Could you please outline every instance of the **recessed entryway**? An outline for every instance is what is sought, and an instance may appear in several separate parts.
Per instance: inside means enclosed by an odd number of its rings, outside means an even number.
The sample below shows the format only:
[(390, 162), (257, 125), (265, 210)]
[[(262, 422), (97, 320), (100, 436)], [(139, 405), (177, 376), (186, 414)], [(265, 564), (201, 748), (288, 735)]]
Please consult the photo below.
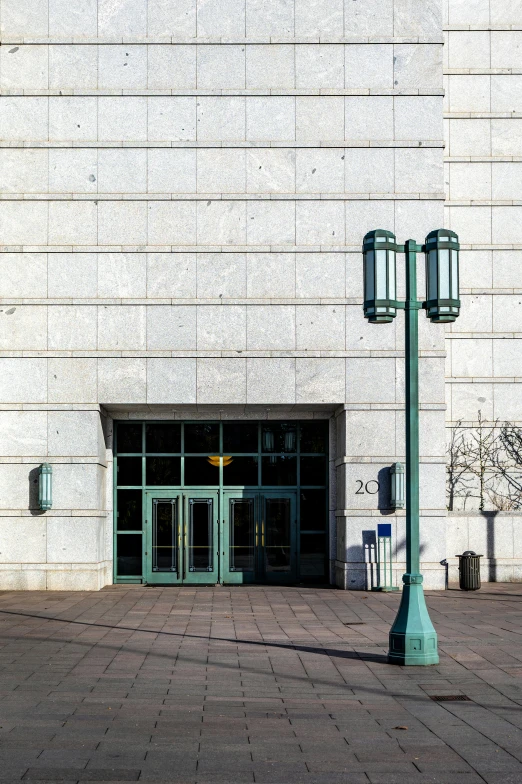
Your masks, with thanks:
[(288, 584), (298, 582), (325, 582), (327, 573), (328, 511), (328, 420), (303, 421), (207, 422), (117, 422), (115, 430), (114, 508), (115, 582), (138, 582), (160, 585), (174, 584), (257, 583)]

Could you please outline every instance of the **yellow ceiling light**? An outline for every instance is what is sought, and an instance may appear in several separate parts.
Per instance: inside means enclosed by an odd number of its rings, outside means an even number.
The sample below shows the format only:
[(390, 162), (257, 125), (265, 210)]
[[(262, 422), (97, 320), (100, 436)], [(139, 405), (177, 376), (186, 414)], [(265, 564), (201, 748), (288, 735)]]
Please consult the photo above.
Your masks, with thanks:
[(211, 465), (215, 467), (219, 467), (221, 459), (223, 462), (223, 468), (229, 465), (233, 462), (233, 458), (230, 456), (224, 456), (222, 459), (218, 456), (207, 456), (207, 462)]

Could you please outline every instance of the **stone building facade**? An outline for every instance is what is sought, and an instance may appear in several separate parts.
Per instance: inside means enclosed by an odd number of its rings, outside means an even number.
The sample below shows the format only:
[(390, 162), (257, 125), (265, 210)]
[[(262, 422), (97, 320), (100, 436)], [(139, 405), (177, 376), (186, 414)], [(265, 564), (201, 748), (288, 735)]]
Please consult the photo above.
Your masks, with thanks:
[[(292, 518), (291, 543), (277, 544), (279, 560), (291, 547), (292, 568), (260, 566), (259, 579), (321, 580), (347, 589), (366, 586), (365, 547), (381, 521), (392, 522), (397, 576), (404, 570), (404, 513), (389, 511), (389, 465), (404, 458), (404, 383), (403, 318), (384, 326), (368, 325), (363, 319), (361, 242), (365, 232), (378, 227), (394, 231), (400, 243), (446, 225), (460, 234), (462, 317), (450, 328), (420, 320), (422, 566), (427, 587), (443, 588), (446, 573), (440, 562), (455, 555), (471, 525), (445, 513), (446, 427), (461, 418), (473, 425), (479, 407), (491, 418), (522, 420), (520, 283), (522, 138), (520, 129), (522, 10), (515, 0), (77, 0), (0, 0), (0, 167), (1, 175), (0, 383), (0, 589), (98, 589), (115, 581), (154, 581), (147, 503), (177, 499), (180, 549), (190, 503), (203, 499), (214, 502), (212, 579), (223, 579), (226, 501), (242, 494), (226, 482), (227, 434), (252, 433), (251, 464), (259, 467), (257, 490), (243, 494), (254, 509), (278, 499)], [(146, 453), (154, 422), (173, 434), (171, 479), (150, 482)], [(190, 437), (205, 430), (206, 463), (215, 455), (219, 481), (202, 474), (187, 491), (187, 453)], [(143, 441), (122, 451), (144, 466), (141, 479), (122, 484), (115, 466), (115, 430), (135, 436), (138, 422)], [(500, 576), (518, 577), (516, 517), (510, 516), (511, 550), (503, 528), (490, 560), (502, 559)], [(37, 508), (38, 469), (44, 461), (53, 467), (53, 506), (45, 513)], [(140, 497), (140, 527), (121, 528), (116, 506)], [(303, 522), (313, 487), (328, 499), (314, 526)], [(329, 471), (305, 480), (306, 472), (323, 459)], [(322, 421), (329, 434), (327, 447), (313, 441)], [(256, 547), (264, 547), (265, 528), (255, 529)], [(196, 566), (183, 581), (205, 581)], [(182, 580), (173, 565), (163, 581)], [(140, 567), (131, 551), (140, 536)], [(277, 474), (278, 459), (295, 474)], [(475, 530), (490, 531), (479, 518)]]

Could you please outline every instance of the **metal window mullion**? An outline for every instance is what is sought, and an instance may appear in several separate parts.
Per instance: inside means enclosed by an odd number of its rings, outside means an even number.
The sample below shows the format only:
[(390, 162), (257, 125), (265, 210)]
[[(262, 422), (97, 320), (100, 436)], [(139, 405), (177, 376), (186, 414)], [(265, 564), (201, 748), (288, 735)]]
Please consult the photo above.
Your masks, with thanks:
[(185, 422), (181, 422), (181, 458), (180, 479), (181, 487), (184, 488), (185, 486), (185, 434), (184, 430), (185, 426)]
[(300, 488), (300, 459), (301, 455), (300, 446), (300, 423), (299, 420), (296, 424), (296, 438), (297, 442), (296, 447), (296, 458), (297, 462), (296, 479), (296, 484), (298, 493)]
[(219, 425), (219, 437), (218, 446), (220, 458), (219, 463), (219, 479), (218, 486), (220, 490), (223, 486), (223, 458), (222, 460), (223, 452), (223, 424), (220, 420)]
[(145, 451), (146, 447), (145, 438), (145, 423), (142, 423), (142, 456), (141, 454), (142, 460), (142, 487), (146, 486), (146, 464)]
[(262, 423), (260, 420), (258, 423), (258, 488), (262, 487), (261, 486), (262, 480)]
[(206, 568), (207, 572), (213, 570), (214, 566), (214, 531), (213, 527), (214, 509), (214, 496), (207, 498), (207, 518), (208, 534), (206, 550), (207, 552), (207, 564)]
[(300, 462), (301, 458), (301, 423), (299, 420), (296, 424), (296, 437), (297, 441), (296, 448), (297, 470), (296, 475), (297, 488), (296, 493), (296, 507), (295, 512), (296, 516), (295, 531), (296, 541), (295, 545), (296, 567), (296, 576), (299, 580), (301, 573), (301, 533), (300, 520), (301, 470), (301, 466)]
[(146, 458), (144, 457), (146, 445), (145, 440), (145, 434), (146, 426), (144, 422), (142, 422), (142, 454), (141, 458), (142, 462), (142, 481), (140, 490), (142, 495), (142, 530), (141, 534), (142, 542), (142, 562), (141, 573), (142, 577), (146, 572), (145, 549), (147, 545), (145, 529), (144, 528), (147, 511), (146, 506), (146, 498), (144, 490), (146, 483)]
[(115, 584), (118, 578), (117, 567), (118, 552), (117, 529), (118, 510), (117, 497), (117, 457), (116, 450), (113, 454), (113, 533), (113, 580)]
[(171, 526), (172, 532), (171, 537), (171, 543), (172, 551), (170, 572), (178, 572), (178, 563), (179, 559), (178, 544), (178, 530), (177, 499), (171, 499)]

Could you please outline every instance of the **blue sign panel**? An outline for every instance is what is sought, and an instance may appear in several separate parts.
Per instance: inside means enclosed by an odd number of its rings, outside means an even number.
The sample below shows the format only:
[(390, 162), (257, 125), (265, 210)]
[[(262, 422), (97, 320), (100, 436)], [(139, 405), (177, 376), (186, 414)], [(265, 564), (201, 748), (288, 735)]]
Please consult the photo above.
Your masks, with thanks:
[(377, 525), (378, 533), (378, 537), (391, 537), (392, 533), (391, 532), (392, 527), (391, 524), (379, 524)]

